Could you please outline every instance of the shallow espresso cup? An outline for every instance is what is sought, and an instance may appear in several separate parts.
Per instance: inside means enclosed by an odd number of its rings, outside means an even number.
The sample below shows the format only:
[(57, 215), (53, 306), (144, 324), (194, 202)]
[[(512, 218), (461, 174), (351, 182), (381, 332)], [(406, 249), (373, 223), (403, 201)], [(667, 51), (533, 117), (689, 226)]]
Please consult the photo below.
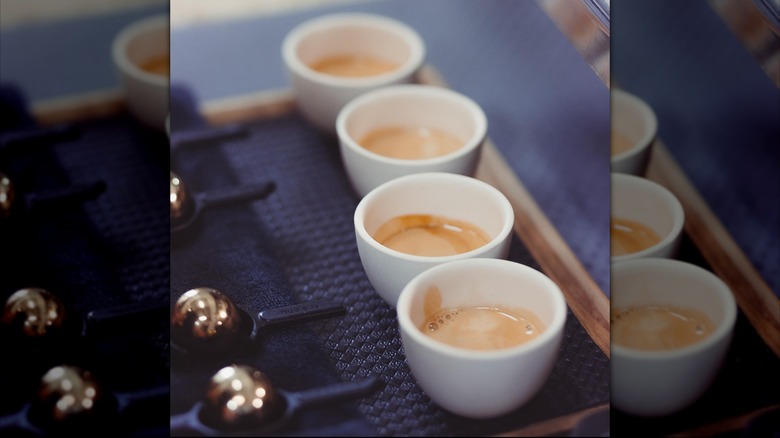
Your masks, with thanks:
[(642, 177), (617, 173), (611, 173), (611, 217), (613, 222), (617, 219), (626, 220), (648, 227), (660, 239), (656, 243), (634, 252), (620, 255), (612, 254), (611, 262), (617, 262), (634, 259), (650, 257), (673, 258), (677, 256), (681, 239), (685, 219), (683, 207), (675, 195), (663, 186), (651, 180)]
[[(410, 281), (400, 295), (396, 311), (405, 355), (409, 366), (418, 384), (431, 399), (443, 408), (458, 415), (471, 418), (488, 418), (506, 414), (520, 407), (531, 399), (546, 382), (558, 356), (567, 314), (566, 302), (558, 286), (544, 274), (530, 267), (507, 260), (475, 258), (448, 262), (426, 270)], [(452, 345), (425, 335), (426, 308), (433, 304), (446, 309), (482, 307), (502, 309), (523, 309), (535, 315), (544, 327), (536, 337), (520, 344), (499, 349), (479, 350)]]
[(657, 136), (658, 124), (654, 110), (646, 102), (637, 96), (623, 90), (612, 88), (611, 93), (611, 126), (613, 147), (620, 144), (624, 145), (619, 153), (611, 154), (611, 168), (612, 172), (624, 173), (641, 176), (645, 174), (651, 156), (652, 146)]
[[(472, 258), (506, 258), (510, 247), (514, 218), (514, 213), (510, 202), (499, 190), (488, 184), (472, 177), (449, 173), (420, 173), (397, 178), (380, 185), (370, 192), (358, 203), (354, 215), (354, 226), (359, 256), (368, 279), (376, 291), (389, 305), (394, 307), (402, 290), (411, 279), (426, 269), (451, 261)], [(469, 251), (451, 255), (431, 256), (412, 254), (393, 249), (381, 243), (374, 237), (377, 230), (392, 219), (405, 215), (431, 215), (468, 223), (481, 229), (488, 238), (485, 244)]]
[[(445, 88), (427, 85), (407, 84), (386, 87), (368, 92), (351, 101), (340, 111), (336, 124), (343, 166), (356, 193), (362, 197), (375, 187), (394, 178), (415, 173), (432, 172), (450, 172), (473, 177), (487, 134), (487, 118), (480, 106), (465, 95)], [(372, 133), (394, 131), (412, 133), (406, 137), (397, 134), (382, 140), (383, 148), (382, 153), (369, 149), (366, 138), (372, 138)], [(431, 154), (430, 149), (435, 151), (439, 149), (447, 153)]]
[[(300, 112), (311, 123), (327, 133), (335, 134), (335, 122), (339, 111), (348, 102), (363, 93), (384, 86), (412, 82), (425, 57), (425, 45), (419, 34), (411, 27), (395, 19), (380, 15), (364, 13), (335, 13), (314, 18), (299, 24), (286, 35), (282, 45), (282, 57), (295, 94)], [(325, 60), (345, 57), (368, 58), (394, 67), (375, 74), (355, 76), (347, 76), (328, 73), (314, 67)]]
[(133, 116), (145, 125), (161, 131), (165, 130), (167, 117), (169, 112), (169, 74), (146, 69), (143, 66), (157, 60), (161, 64), (168, 64), (169, 52), (169, 18), (167, 14), (162, 14), (140, 20), (129, 25), (121, 30), (114, 39), (112, 46), (112, 56), (127, 107)]
[(620, 262), (612, 264), (611, 293), (611, 305), (613, 317), (617, 309), (648, 306), (671, 307), (696, 310), (707, 316), (714, 325), (713, 331), (697, 342), (683, 347), (659, 350), (646, 350), (627, 347), (616, 343), (613, 335), (611, 346), (611, 400), (612, 406), (630, 414), (650, 417), (671, 414), (691, 405), (706, 391), (716, 376), (727, 353), (733, 333), (737, 312), (735, 300), (729, 287), (718, 277), (704, 268), (677, 260), (651, 258)]

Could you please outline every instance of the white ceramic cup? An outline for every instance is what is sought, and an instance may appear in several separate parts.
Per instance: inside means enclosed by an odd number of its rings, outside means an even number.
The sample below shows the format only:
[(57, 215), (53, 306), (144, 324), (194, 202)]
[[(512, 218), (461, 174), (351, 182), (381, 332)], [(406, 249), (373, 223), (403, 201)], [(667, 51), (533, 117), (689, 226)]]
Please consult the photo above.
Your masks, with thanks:
[(634, 221), (642, 224), (653, 230), (661, 239), (657, 244), (642, 250), (628, 254), (612, 256), (611, 261), (616, 262), (640, 258), (652, 257), (673, 258), (677, 256), (681, 239), (685, 219), (683, 207), (677, 198), (665, 187), (655, 182), (645, 178), (626, 174), (611, 173), (611, 217)]
[[(394, 178), (415, 173), (432, 172), (448, 172), (472, 176), (476, 169), (487, 133), (487, 119), (479, 104), (462, 94), (445, 88), (427, 85), (407, 84), (386, 87), (368, 92), (351, 101), (340, 112), (335, 125), (339, 139), (342, 162), (353, 187), (357, 194), (362, 197), (375, 187)], [(390, 157), (373, 152), (362, 146), (359, 141), (372, 131), (389, 127), (424, 128), (440, 130), (454, 137), (464, 145), (458, 149), (443, 156), (415, 159), (406, 159)]]
[(120, 31), (115, 38), (112, 45), (112, 55), (115, 67), (118, 73), (121, 87), (129, 110), (137, 119), (146, 125), (159, 130), (165, 130), (165, 121), (169, 111), (169, 77), (143, 70), (140, 65), (159, 56), (169, 56), (169, 18), (167, 14), (162, 14), (144, 19), (131, 24)]
[[(416, 73), (423, 64), (425, 56), (425, 45), (419, 34), (411, 27), (395, 19), (380, 15), (361, 13), (335, 13), (308, 20), (294, 27), (286, 36), (282, 45), (282, 56), (296, 96), (298, 107), (305, 118), (325, 132), (335, 134), (335, 122), (339, 111), (348, 102), (362, 93), (384, 86), (412, 82)], [(309, 66), (327, 57), (345, 55), (371, 56), (399, 65), (396, 69), (382, 74), (360, 77), (342, 77), (319, 72)]]
[[(484, 182), (471, 177), (448, 173), (420, 173), (397, 178), (375, 188), (359, 202), (354, 215), (354, 225), (359, 255), (368, 278), (378, 294), (390, 305), (394, 307), (402, 290), (411, 279), (426, 269), (450, 261), (471, 258), (507, 258), (512, 236), (514, 213), (510, 202), (499, 190)], [(404, 253), (384, 246), (371, 236), (388, 220), (407, 214), (430, 214), (468, 222), (480, 228), (490, 237), (490, 241), (481, 247), (463, 253), (446, 256), (423, 256)]]
[(734, 298), (729, 288), (723, 281), (708, 270), (682, 261), (656, 258), (632, 260), (613, 264), (611, 282), (611, 309), (647, 306), (671, 306), (695, 309), (706, 314), (715, 325), (714, 332), (700, 341), (682, 348), (662, 351), (646, 351), (622, 346), (611, 342), (611, 402), (614, 407), (631, 414), (642, 416), (660, 416), (673, 413), (690, 405), (705, 392), (717, 374), (729, 347), (736, 318), (737, 310)]
[[(558, 356), (567, 313), (566, 302), (558, 286), (544, 274), (530, 267), (510, 261), (497, 259), (467, 259), (446, 263), (424, 271), (409, 282), (399, 297), (397, 311), (402, 343), (408, 364), (418, 384), (432, 400), (445, 409), (461, 416), (472, 418), (487, 418), (502, 415), (517, 409), (533, 397), (545, 383)], [(424, 334), (420, 328), (427, 318), (424, 310), (427, 293), (432, 286), (441, 291), (441, 309), (480, 306), (513, 309), (525, 309), (536, 315), (546, 327), (539, 336), (522, 344), (500, 350), (478, 350), (456, 347), (434, 339)]]
[(645, 174), (652, 153), (652, 146), (656, 139), (658, 126), (656, 115), (653, 110), (646, 102), (635, 95), (622, 90), (613, 88), (611, 92), (611, 126), (614, 136), (614, 131), (618, 131), (632, 142), (632, 147), (624, 152), (611, 156), (611, 168), (612, 172), (626, 173), (641, 176)]

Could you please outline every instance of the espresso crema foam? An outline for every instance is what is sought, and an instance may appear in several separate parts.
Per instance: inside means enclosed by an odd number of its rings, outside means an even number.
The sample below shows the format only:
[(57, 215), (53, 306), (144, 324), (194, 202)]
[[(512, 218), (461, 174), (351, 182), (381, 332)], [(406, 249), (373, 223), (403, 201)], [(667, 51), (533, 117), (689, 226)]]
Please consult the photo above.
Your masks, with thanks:
[(388, 126), (371, 131), (358, 142), (364, 148), (377, 154), (393, 158), (404, 159), (422, 159), (438, 157), (449, 154), (461, 148), (465, 144), (454, 136), (440, 129), (432, 128), (405, 126)]
[(653, 306), (646, 307), (622, 308), (612, 309), (611, 322), (611, 334), (612, 342), (625, 347), (646, 350), (668, 350), (684, 347), (700, 341), (710, 335), (714, 331), (715, 326), (706, 314), (697, 310), (677, 307)]
[(346, 77), (361, 77), (379, 75), (389, 72), (398, 68), (397, 64), (385, 61), (374, 57), (362, 55), (340, 55), (321, 59), (310, 65), (312, 69), (321, 73), (337, 76)]
[(447, 256), (467, 252), (483, 246), (491, 240), (489, 235), (478, 227), (468, 222), (432, 215), (417, 215), (413, 214), (395, 217), (382, 225), (373, 235), (374, 239), (383, 245), (391, 249), (413, 255), (428, 256)]
[(464, 307), (452, 309), (443, 309), (427, 318), (420, 328), (427, 335), (434, 339), (456, 347), (478, 350), (492, 350), (509, 348), (529, 341), (535, 338), (543, 331), (544, 327), (540, 320), (528, 310), (512, 309), (505, 309), (490, 307)]
[(612, 217), (611, 222), (610, 234), (611, 240), (611, 256), (619, 256), (634, 253), (648, 248), (659, 243), (662, 239), (656, 232), (649, 227), (641, 223), (634, 221), (620, 218)]

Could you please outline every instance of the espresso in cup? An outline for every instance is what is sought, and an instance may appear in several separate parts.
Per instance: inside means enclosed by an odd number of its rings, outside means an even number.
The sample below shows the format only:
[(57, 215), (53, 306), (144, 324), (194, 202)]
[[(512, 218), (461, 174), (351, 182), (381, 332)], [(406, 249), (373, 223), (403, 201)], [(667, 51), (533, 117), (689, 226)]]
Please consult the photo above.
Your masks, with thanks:
[(139, 64), (139, 67), (143, 70), (150, 73), (164, 76), (168, 77), (170, 71), (169, 54), (164, 55), (155, 57), (147, 60)]
[(611, 331), (612, 341), (625, 347), (643, 350), (667, 350), (681, 348), (698, 342), (704, 339), (714, 331), (715, 327), (713, 323), (705, 313), (691, 308), (668, 306), (646, 306), (638, 307), (613, 309), (611, 320)]
[(391, 249), (408, 254), (424, 256), (447, 256), (464, 253), (480, 247), (491, 241), (491, 237), (483, 230), (471, 223), (464, 221), (435, 215), (423, 214), (409, 214), (395, 217), (381, 225), (373, 235), (376, 241)]
[(370, 151), (388, 157), (402, 159), (426, 159), (446, 155), (455, 151), (462, 147), (464, 143), (454, 136), (443, 130), (435, 128), (404, 126), (390, 126), (372, 130), (358, 141), (361, 146)]
[(309, 65), (314, 70), (326, 74), (343, 77), (363, 77), (383, 74), (395, 70), (400, 66), (396, 63), (388, 62), (378, 58), (367, 55), (352, 54), (354, 55), (344, 55), (325, 57)]
[(615, 129), (612, 129), (611, 134), (611, 156), (614, 156), (620, 154), (629, 150), (633, 147), (634, 143), (630, 138), (621, 132)]
[(611, 224), (610, 232), (611, 244), (611, 255), (614, 257), (638, 252), (657, 244), (663, 239), (651, 228), (639, 222), (621, 218), (611, 217)]
[(537, 337), (544, 329), (544, 324), (539, 317), (526, 309), (485, 306), (473, 306), (441, 309), (441, 292), (438, 287), (434, 286), (426, 290), (424, 305), (425, 320), (419, 327), (424, 334), (439, 341), (455, 347), (477, 350), (494, 350), (508, 348), (525, 343)]

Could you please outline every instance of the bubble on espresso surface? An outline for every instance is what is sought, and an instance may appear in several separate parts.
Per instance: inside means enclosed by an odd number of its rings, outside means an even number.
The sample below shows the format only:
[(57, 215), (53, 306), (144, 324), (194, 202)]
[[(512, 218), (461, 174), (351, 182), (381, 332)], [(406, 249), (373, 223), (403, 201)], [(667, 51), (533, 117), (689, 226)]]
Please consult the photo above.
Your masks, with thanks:
[(420, 328), (424, 333), (432, 338), (456, 347), (478, 350), (491, 350), (509, 348), (531, 340), (539, 335), (544, 329), (544, 325), (535, 314), (525, 309), (503, 309), (491, 307), (465, 307), (461, 308), (443, 309), (427, 318)]
[(490, 240), (490, 236), (478, 227), (468, 222), (434, 215), (416, 214), (410, 214), (393, 218), (383, 224), (373, 235), (374, 239), (388, 248), (409, 254), (424, 256), (448, 256), (467, 252), (487, 244)]
[(447, 310), (441, 311), (434, 316), (428, 319), (427, 329), (430, 331), (434, 331), (438, 330), (451, 322), (455, 320), (460, 311), (459, 309), (451, 309)]

